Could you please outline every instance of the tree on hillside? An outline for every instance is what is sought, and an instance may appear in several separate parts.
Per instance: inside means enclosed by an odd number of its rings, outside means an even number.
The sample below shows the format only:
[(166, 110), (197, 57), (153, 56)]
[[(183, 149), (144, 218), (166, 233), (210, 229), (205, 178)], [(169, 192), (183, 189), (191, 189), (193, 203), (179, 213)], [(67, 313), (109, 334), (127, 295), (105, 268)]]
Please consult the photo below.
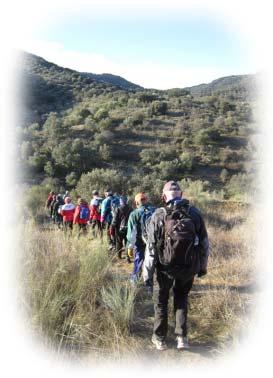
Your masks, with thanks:
[(47, 144), (51, 147), (57, 145), (64, 132), (61, 119), (58, 117), (57, 113), (51, 112), (48, 117), (43, 126), (43, 131), (45, 135), (47, 138)]
[(168, 90), (167, 89), (167, 93), (169, 97), (177, 97), (190, 95), (190, 91), (185, 89), (179, 88), (173, 88)]
[(27, 141), (23, 141), (21, 145), (21, 156), (22, 160), (26, 160), (25, 161), (34, 153), (34, 149), (31, 143), (32, 142)]
[(159, 101), (154, 101), (151, 106), (151, 111), (152, 115), (164, 115), (166, 114), (168, 109), (168, 105), (167, 102)]
[(100, 194), (102, 195), (106, 189), (110, 187), (115, 192), (121, 193), (122, 191), (126, 189), (127, 180), (122, 173), (116, 170), (106, 169), (93, 169), (92, 171), (81, 175), (80, 179), (76, 187), (76, 192), (84, 197), (88, 200), (92, 198), (92, 190), (99, 190)]
[(94, 119), (97, 121), (101, 121), (101, 120), (109, 117), (109, 115), (108, 110), (104, 108), (99, 108), (101, 109), (98, 109), (94, 115)]

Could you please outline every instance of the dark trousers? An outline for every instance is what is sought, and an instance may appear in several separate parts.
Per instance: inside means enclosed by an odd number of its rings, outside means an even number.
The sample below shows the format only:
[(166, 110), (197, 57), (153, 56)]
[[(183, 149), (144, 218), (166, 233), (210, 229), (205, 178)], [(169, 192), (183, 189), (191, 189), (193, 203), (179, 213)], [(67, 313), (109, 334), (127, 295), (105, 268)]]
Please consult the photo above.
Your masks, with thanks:
[(78, 224), (78, 238), (79, 238), (81, 234), (86, 235), (87, 233), (87, 224)]
[(126, 246), (127, 242), (126, 233), (116, 233), (116, 251), (119, 257), (121, 258), (122, 253), (122, 249)]
[(115, 236), (114, 238), (110, 235), (110, 231), (111, 223), (108, 223), (104, 224), (105, 229), (106, 227), (107, 240), (109, 247), (115, 248)]
[[(97, 236), (97, 232), (99, 233), (100, 238), (102, 238), (103, 234), (102, 224), (101, 224), (100, 220), (97, 220), (93, 219), (91, 223), (91, 227), (94, 238), (95, 237)], [(97, 228), (97, 231), (96, 230)]]
[(159, 340), (164, 341), (167, 335), (168, 327), (168, 304), (170, 289), (173, 288), (174, 309), (175, 321), (175, 334), (181, 336), (187, 336), (187, 324), (188, 302), (188, 296), (193, 284), (194, 278), (185, 283), (178, 279), (172, 279), (165, 274), (158, 270), (156, 271), (156, 279), (157, 283), (154, 288), (154, 309), (155, 313), (154, 326), (154, 334)]
[(71, 235), (73, 228), (73, 221), (65, 221), (63, 222), (64, 230), (65, 232), (69, 231)]

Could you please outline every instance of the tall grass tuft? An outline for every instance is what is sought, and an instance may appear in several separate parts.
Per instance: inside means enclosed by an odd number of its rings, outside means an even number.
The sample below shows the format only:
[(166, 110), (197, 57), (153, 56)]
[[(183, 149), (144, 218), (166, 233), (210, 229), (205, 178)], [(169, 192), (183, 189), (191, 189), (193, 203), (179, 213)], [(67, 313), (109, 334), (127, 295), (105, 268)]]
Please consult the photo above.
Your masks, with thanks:
[[(27, 317), (35, 331), (46, 339), (48, 345), (58, 349), (75, 350), (83, 352), (92, 349), (99, 350), (101, 354), (108, 353), (115, 343), (113, 340), (118, 339), (119, 344), (121, 338), (128, 334), (133, 313), (134, 299), (134, 291), (129, 288), (126, 282), (120, 282), (113, 285), (114, 276), (111, 270), (113, 263), (102, 243), (91, 241), (86, 237), (78, 238), (69, 237), (57, 230), (51, 231), (38, 229), (32, 225), (26, 227), (24, 235), (24, 252), (21, 259), (21, 281)], [(115, 316), (111, 317), (113, 310), (115, 308)], [(113, 341), (107, 346), (108, 339)], [(121, 307), (124, 312), (122, 316)]]
[(109, 320), (115, 324), (118, 324), (120, 329), (125, 333), (130, 330), (130, 326), (133, 320), (134, 314), (134, 309), (136, 294), (136, 288), (134, 287), (128, 282), (123, 286), (121, 281), (117, 281), (119, 282), (114, 282), (112, 287), (107, 288), (103, 287), (101, 291), (101, 296), (102, 302), (105, 308), (109, 310), (110, 319)]

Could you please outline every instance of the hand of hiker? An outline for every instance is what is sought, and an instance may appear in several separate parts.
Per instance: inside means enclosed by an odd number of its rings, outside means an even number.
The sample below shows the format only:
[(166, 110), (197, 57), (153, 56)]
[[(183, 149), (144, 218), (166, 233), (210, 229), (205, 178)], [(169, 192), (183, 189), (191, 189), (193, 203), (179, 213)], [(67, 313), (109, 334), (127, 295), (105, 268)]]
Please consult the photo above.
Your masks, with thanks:
[(132, 247), (128, 247), (127, 252), (129, 258), (133, 258), (134, 257), (133, 254), (133, 248)]

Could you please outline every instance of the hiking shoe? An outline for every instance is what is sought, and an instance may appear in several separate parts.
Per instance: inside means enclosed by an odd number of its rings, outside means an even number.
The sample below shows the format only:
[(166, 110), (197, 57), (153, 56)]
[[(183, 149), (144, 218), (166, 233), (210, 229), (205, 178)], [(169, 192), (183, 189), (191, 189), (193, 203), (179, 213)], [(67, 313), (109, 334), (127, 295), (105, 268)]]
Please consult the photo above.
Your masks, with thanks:
[(189, 347), (188, 338), (186, 337), (181, 336), (177, 336), (176, 341), (177, 339), (177, 349), (189, 349)]
[(166, 345), (165, 341), (160, 341), (162, 340), (157, 339), (155, 335), (153, 335), (151, 340), (154, 345), (155, 345), (156, 349), (162, 351), (167, 349), (167, 345)]

